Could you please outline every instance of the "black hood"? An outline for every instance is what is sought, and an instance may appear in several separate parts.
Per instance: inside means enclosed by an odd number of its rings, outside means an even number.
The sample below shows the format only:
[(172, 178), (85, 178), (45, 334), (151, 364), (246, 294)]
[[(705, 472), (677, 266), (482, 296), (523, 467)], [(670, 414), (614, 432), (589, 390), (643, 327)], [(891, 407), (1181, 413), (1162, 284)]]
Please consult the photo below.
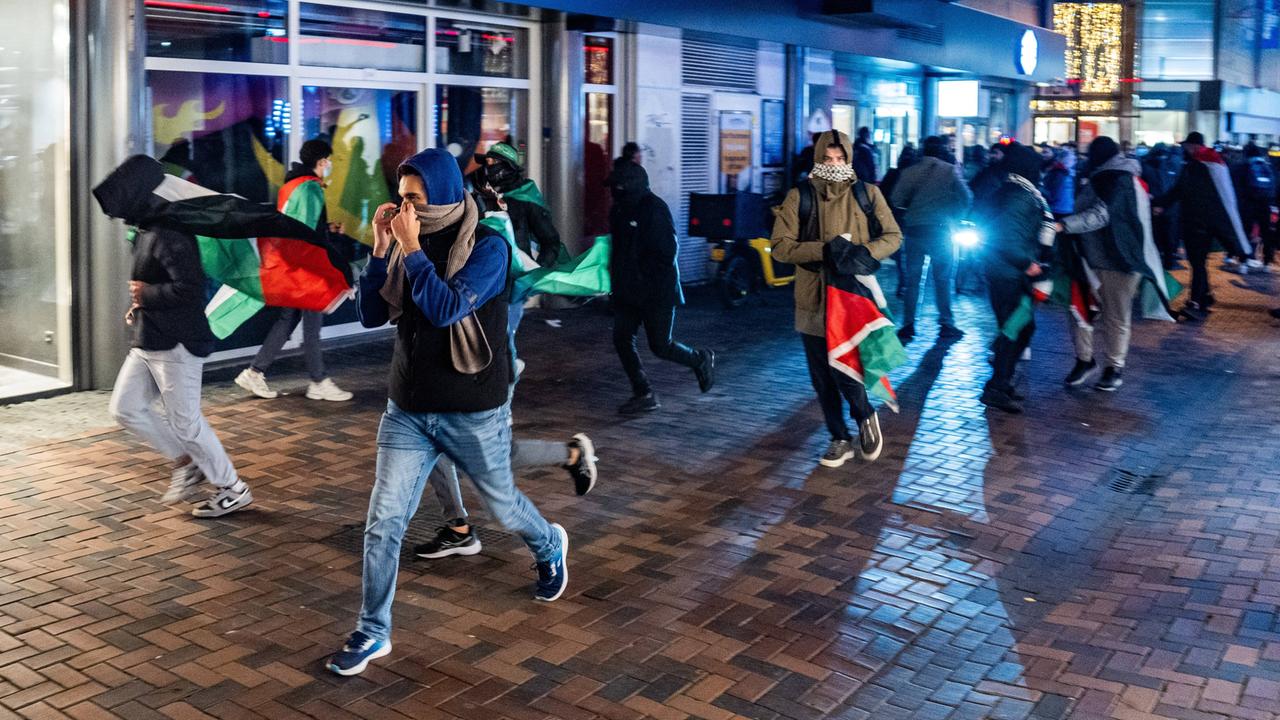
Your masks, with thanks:
[(1043, 160), (1041, 155), (1029, 147), (1019, 144), (1012, 144), (1006, 148), (1002, 166), (1007, 173), (1018, 175), (1037, 185), (1040, 183)]
[(614, 200), (618, 202), (633, 202), (649, 190), (649, 184), (647, 174), (642, 166), (629, 162), (617, 164), (609, 178), (609, 183)]

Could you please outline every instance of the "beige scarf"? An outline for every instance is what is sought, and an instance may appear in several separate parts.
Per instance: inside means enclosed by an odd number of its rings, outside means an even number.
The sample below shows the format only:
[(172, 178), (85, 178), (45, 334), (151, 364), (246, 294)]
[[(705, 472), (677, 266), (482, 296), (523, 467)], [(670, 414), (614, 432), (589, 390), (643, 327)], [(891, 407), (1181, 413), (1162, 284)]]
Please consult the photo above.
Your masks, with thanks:
[[(462, 202), (442, 206), (428, 205), (426, 211), (418, 213), (420, 224), (419, 236), (423, 238), (461, 221), (456, 238), (448, 256), (444, 278), (449, 280), (466, 264), (474, 247), (476, 229), (478, 225), (478, 208), (468, 193)], [(455, 369), (464, 374), (475, 374), (488, 367), (492, 360), (491, 349), (475, 314), (472, 313), (450, 327), (451, 353)], [(388, 316), (392, 324), (397, 323), (403, 312), (402, 304), (406, 275), (403, 250), (396, 242), (388, 260), (388, 275), (379, 293), (388, 305)]]

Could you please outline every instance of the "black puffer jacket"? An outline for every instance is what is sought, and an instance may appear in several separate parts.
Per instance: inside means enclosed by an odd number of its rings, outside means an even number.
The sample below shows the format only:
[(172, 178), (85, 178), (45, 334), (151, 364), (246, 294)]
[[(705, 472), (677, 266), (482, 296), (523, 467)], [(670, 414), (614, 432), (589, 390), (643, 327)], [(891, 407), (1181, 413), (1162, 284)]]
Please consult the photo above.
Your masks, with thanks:
[(684, 302), (676, 261), (678, 246), (672, 216), (665, 202), (649, 190), (647, 175), (641, 166), (628, 164), (614, 170), (610, 180), (613, 197), (610, 219), (612, 246), (610, 266), (614, 302), (635, 307), (649, 307), (676, 306)]

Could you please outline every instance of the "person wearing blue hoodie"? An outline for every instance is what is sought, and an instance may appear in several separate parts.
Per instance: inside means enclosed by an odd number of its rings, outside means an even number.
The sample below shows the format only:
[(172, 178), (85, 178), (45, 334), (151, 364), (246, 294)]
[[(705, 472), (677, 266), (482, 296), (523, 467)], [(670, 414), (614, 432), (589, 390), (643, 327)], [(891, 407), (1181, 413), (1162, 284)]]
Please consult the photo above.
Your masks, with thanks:
[(389, 401), (379, 425), (377, 462), (364, 537), (362, 607), (356, 629), (326, 666), (344, 677), (362, 672), (370, 661), (391, 653), (391, 613), (401, 546), (407, 525), (418, 507), (430, 471), (443, 454), (468, 475), (493, 517), (525, 541), (536, 561), (535, 600), (549, 602), (560, 598), (566, 588), (568, 535), (561, 525), (548, 522), (515, 484), (512, 474), (509, 390), (513, 363), (506, 340), (508, 245), (498, 233), (480, 224), (476, 203), (465, 191), (457, 162), (446, 150), (428, 149), (406, 160), (398, 169), (400, 206), (388, 203), (375, 210), (375, 241), (372, 256), (358, 284), (357, 307), (361, 323), (368, 328), (391, 322), (397, 329), (389, 380)]

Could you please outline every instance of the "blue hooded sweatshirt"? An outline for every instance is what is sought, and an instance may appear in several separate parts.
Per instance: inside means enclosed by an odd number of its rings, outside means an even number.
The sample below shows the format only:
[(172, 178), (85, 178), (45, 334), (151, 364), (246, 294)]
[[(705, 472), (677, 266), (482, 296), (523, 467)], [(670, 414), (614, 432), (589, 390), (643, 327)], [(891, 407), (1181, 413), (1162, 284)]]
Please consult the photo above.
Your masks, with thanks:
[[(478, 226), (473, 250), (465, 265), (451, 278), (443, 279), (423, 250), (417, 250), (404, 257), (406, 276), (414, 303), (433, 326), (442, 327), (454, 324), (505, 290), (509, 260), (507, 245), (502, 237), (483, 226)], [(465, 198), (462, 176), (456, 159), (444, 149), (426, 149), (405, 160), (401, 166), (410, 168), (423, 178), (428, 204), (435, 206), (462, 202)], [(378, 327), (389, 320), (388, 306), (379, 293), (387, 278), (387, 258), (371, 257), (360, 279), (357, 302), (358, 313), (362, 326)]]

